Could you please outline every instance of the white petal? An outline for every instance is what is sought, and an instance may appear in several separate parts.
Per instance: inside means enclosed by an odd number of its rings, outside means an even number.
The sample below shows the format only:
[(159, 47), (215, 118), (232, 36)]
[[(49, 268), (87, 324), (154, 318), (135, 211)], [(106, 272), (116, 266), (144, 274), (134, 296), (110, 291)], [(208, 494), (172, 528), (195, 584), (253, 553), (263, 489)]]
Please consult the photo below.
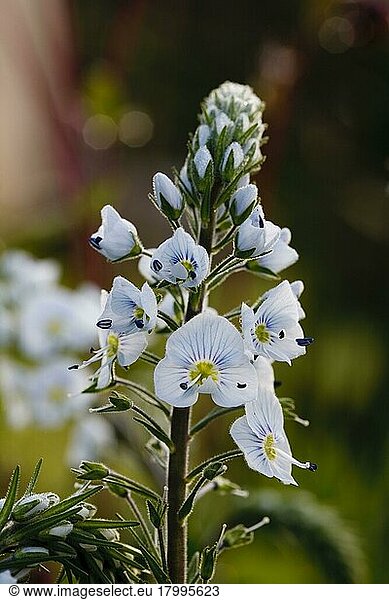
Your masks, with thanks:
[(168, 358), (165, 358), (158, 363), (155, 369), (154, 374), (155, 394), (162, 400), (175, 407), (187, 407), (192, 405), (196, 402), (198, 395), (198, 389), (194, 386), (185, 390), (180, 387), (180, 384), (187, 383), (188, 379), (188, 373), (187, 369), (183, 368)]
[(215, 390), (212, 394), (213, 401), (219, 406), (228, 407), (238, 406), (245, 403), (249, 403), (256, 397), (257, 389), (257, 378), (255, 370), (248, 358), (246, 364), (226, 369), (220, 372), (219, 382)]
[(266, 456), (263, 450), (262, 445), (263, 440), (257, 437), (256, 435), (248, 425), (247, 418), (244, 416), (236, 420), (231, 427), (230, 433), (235, 442), (242, 451), (243, 451), (246, 462), (251, 469), (255, 470), (268, 477), (273, 477), (273, 473), (269, 465), (269, 461)]
[(148, 342), (146, 333), (136, 333), (129, 335), (119, 336), (119, 345), (117, 354), (117, 358), (120, 365), (124, 367), (131, 365), (138, 359), (147, 346)]

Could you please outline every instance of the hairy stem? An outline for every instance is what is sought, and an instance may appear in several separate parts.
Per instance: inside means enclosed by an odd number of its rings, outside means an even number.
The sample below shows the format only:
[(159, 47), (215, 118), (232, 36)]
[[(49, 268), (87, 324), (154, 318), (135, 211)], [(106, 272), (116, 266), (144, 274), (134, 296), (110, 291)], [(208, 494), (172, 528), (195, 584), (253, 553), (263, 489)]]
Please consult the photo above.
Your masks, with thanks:
[[(187, 583), (187, 520), (181, 522), (178, 515), (180, 509), (186, 498), (189, 455), (191, 408), (174, 408), (172, 413), (170, 437), (175, 447), (175, 451), (169, 455), (168, 476), (168, 504), (167, 521), (168, 541), (167, 545), (168, 551), (167, 563), (170, 578), (173, 583)], [(211, 254), (214, 236), (216, 214), (211, 201), (210, 219), (209, 223), (201, 228), (199, 242), (208, 252), (211, 260)], [(197, 302), (192, 302), (196, 294), (191, 295), (185, 317), (185, 322), (187, 322), (202, 310), (206, 292), (206, 288), (202, 285), (200, 296)]]

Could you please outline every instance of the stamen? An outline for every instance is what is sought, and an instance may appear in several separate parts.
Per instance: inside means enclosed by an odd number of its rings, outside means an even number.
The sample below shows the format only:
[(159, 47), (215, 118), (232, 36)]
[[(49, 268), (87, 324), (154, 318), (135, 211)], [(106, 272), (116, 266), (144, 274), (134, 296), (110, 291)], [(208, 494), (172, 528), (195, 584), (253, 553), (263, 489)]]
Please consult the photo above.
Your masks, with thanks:
[(268, 516), (264, 516), (261, 521), (251, 527), (246, 529), (247, 532), (253, 532), (262, 527), (270, 523), (270, 519)]
[(300, 461), (299, 461), (276, 446), (274, 447), (278, 455), (280, 455), (291, 463), (303, 469), (309, 470), (313, 472), (317, 470), (317, 465), (308, 461), (304, 463)]
[(103, 319), (101, 320), (100, 320), (96, 323), (97, 327), (104, 329), (108, 329), (112, 327), (112, 320), (110, 319)]
[(190, 271), (188, 274), (188, 277), (193, 280), (196, 278), (196, 273), (194, 271)]
[(238, 389), (243, 389), (247, 387), (247, 383), (238, 383), (237, 381), (237, 385), (236, 383)]
[(308, 462), (308, 470), (313, 471), (311, 472), (315, 472), (316, 471), (318, 467), (316, 463)]
[(158, 272), (163, 268), (163, 267), (162, 263), (158, 260), (154, 260), (152, 264), (153, 269)]
[(70, 366), (69, 365), (68, 370), (75, 370), (79, 369), (79, 365), (78, 364), (75, 364)]
[(283, 330), (281, 330), (278, 335), (279, 339), (284, 339), (285, 335), (285, 331)]
[(295, 340), (298, 345), (303, 347), (308, 346), (314, 342), (314, 338), (310, 337), (305, 337), (303, 338), (298, 338)]
[(184, 391), (188, 389), (188, 383), (182, 382), (184, 383), (180, 383), (180, 388), (184, 390)]
[(142, 329), (144, 327), (144, 323), (143, 320), (139, 319), (135, 319), (135, 321), (134, 321), (137, 328)]
[(100, 249), (100, 244), (103, 238), (99, 236), (95, 236), (97, 237), (90, 237), (89, 240), (90, 245), (96, 249)]

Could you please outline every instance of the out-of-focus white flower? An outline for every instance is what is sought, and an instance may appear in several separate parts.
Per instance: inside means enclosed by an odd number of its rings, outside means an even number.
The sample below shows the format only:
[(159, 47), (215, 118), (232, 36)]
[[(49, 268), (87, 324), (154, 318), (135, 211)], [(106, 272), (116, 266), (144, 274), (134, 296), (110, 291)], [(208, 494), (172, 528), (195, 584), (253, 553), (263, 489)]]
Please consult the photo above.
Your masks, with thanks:
[(21, 309), (19, 328), (19, 338), (22, 351), (31, 358), (44, 358), (60, 351), (80, 351), (86, 346), (93, 344), (96, 339), (93, 317), (98, 311), (97, 295), (87, 299), (87, 291), (76, 292), (63, 288), (57, 288), (52, 290), (37, 294), (26, 300)]
[(184, 288), (190, 288), (197, 287), (204, 279), (207, 276), (209, 268), (209, 259), (207, 251), (201, 246), (196, 244), (193, 238), (182, 228), (178, 228), (171, 238), (162, 243), (153, 254), (150, 265), (152, 270), (159, 279), (174, 283), (181, 283)]
[(109, 329), (114, 332), (128, 334), (138, 332), (142, 330), (146, 331), (150, 331), (155, 327), (157, 315), (157, 301), (154, 293), (148, 283), (144, 283), (140, 290), (133, 284), (121, 276), (114, 278), (113, 285), (107, 299), (105, 307), (97, 322), (98, 327), (104, 329)]
[(304, 333), (298, 322), (299, 317), (297, 300), (288, 281), (284, 281), (266, 293), (265, 299), (256, 311), (252, 309), (243, 303), (241, 316), (244, 339), (247, 349), (256, 355), (279, 361), (284, 361), (291, 365), (291, 360), (306, 353), (306, 348), (314, 339), (304, 337)]
[(154, 374), (155, 389), (158, 397), (173, 406), (182, 407), (192, 406), (196, 401), (199, 393), (211, 394), (213, 401), (220, 406), (237, 406), (253, 399), (256, 395), (257, 379), (255, 370), (244, 352), (243, 341), (237, 330), (227, 319), (215, 315), (208, 310), (192, 319), (171, 335), (167, 342), (165, 358), (157, 364)]
[(314, 463), (308, 462), (303, 463), (295, 459), (292, 455), (289, 443), (284, 430), (284, 420), (281, 406), (277, 398), (271, 390), (260, 389), (256, 400), (245, 405), (246, 416), (241, 417), (234, 422), (230, 431), (231, 435), (236, 443), (243, 452), (249, 467), (270, 478), (275, 477), (285, 484), (298, 485), (292, 476), (292, 464), (307, 470), (315, 471), (317, 467)]
[(265, 220), (263, 209), (261, 205), (258, 205), (251, 214), (240, 226), (235, 238), (235, 253), (238, 257), (245, 258), (254, 258), (272, 250), (279, 238), (281, 230), (278, 226), (269, 221)]
[(113, 454), (115, 450), (115, 437), (113, 429), (109, 422), (101, 416), (93, 415), (89, 415), (85, 418), (77, 421), (72, 433), (67, 453), (67, 461), (70, 466), (78, 466), (82, 460), (99, 460), (108, 452)]
[(138, 256), (141, 252), (141, 244), (135, 227), (132, 223), (121, 217), (119, 213), (110, 205), (105, 205), (101, 211), (102, 223), (97, 232), (89, 238), (89, 242), (92, 247), (112, 262)]
[(69, 372), (68, 366), (75, 362), (74, 358), (58, 357), (31, 371), (25, 373), (27, 398), (30, 403), (33, 418), (38, 428), (52, 428), (61, 426), (72, 417), (86, 410), (93, 399), (93, 395), (81, 393), (90, 385), (87, 372), (81, 372), (76, 374)]
[(48, 535), (55, 537), (58, 537), (64, 539), (72, 532), (73, 528), (73, 524), (69, 522), (65, 522), (52, 528), (48, 530)]
[(32, 420), (32, 409), (28, 394), (28, 377), (26, 369), (19, 364), (6, 358), (0, 359), (0, 392), (6, 421), (9, 426), (14, 429), (21, 429), (27, 426)]
[(37, 259), (24, 251), (16, 250), (9, 250), (0, 257), (0, 280), (3, 279), (2, 288), (2, 302), (8, 304), (11, 308), (24, 302), (25, 298), (53, 287), (57, 284), (60, 274), (60, 270), (59, 266), (55, 261), (47, 259)]

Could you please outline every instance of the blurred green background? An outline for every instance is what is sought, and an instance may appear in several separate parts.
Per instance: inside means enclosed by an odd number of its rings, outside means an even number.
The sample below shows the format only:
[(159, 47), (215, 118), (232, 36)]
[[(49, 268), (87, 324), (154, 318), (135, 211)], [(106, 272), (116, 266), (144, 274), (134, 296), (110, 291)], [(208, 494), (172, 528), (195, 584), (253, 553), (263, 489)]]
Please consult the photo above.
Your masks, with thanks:
[[(168, 233), (167, 225), (147, 201), (153, 174), (184, 163), (187, 133), (194, 130), (200, 100), (225, 79), (250, 84), (267, 105), (265, 114), (270, 140), (265, 149), (266, 163), (256, 177), (265, 210), (273, 222), (290, 228), (301, 260), (283, 275), (291, 281), (302, 278), (307, 288), (301, 301), (308, 315), (303, 328), (317, 339), (305, 358), (295, 361), (292, 367), (276, 364), (276, 376), (282, 383), (279, 395), (295, 398), (299, 415), (312, 421), (308, 429), (289, 421), (287, 431), (296, 457), (318, 462), (318, 473), (296, 473), (301, 488), (289, 489), (256, 474), (239, 461), (228, 469), (228, 476), (251, 492), (249, 499), (207, 496), (199, 502), (191, 527), (193, 547), (213, 541), (222, 522), (253, 524), (267, 513), (274, 522), (257, 533), (255, 544), (221, 556), (216, 581), (227, 583), (307, 583), (356, 582), (388, 583), (389, 488), (387, 387), (388, 285), (385, 276), (388, 243), (389, 97), (389, 4), (384, 0), (337, 1), (325, 0), (222, 0), (168, 0), (159, 3), (148, 0), (38, 0), (34, 3), (1, 0), (4, 16), (0, 25), (1, 94), (0, 102), (1, 246), (25, 248), (40, 257), (55, 257), (63, 263), (65, 284), (75, 285), (86, 279), (109, 288), (113, 274), (121, 273), (137, 283), (141, 281), (135, 265), (108, 266), (85, 242), (99, 224), (99, 208), (111, 202), (122, 215), (135, 223), (146, 247), (158, 245)], [(46, 459), (40, 488), (67, 493), (74, 479), (61, 462), (68, 431), (13, 431), (0, 424), (0, 490), (4, 492), (12, 466), (20, 461), (27, 477), (35, 460), (41, 455)], [(236, 275), (228, 285), (228, 293), (216, 293), (212, 303), (221, 311), (235, 306), (244, 298), (253, 300), (268, 285), (248, 275)], [(145, 438), (131, 426), (131, 446), (110, 457), (115, 465), (151, 484), (150, 473), (136, 461), (136, 444), (142, 447)], [(232, 444), (227, 433), (230, 419), (205, 431), (194, 453), (199, 459)], [(100, 499), (101, 512), (107, 516), (118, 507), (107, 494)], [(138, 379), (146, 377), (135, 368)]]

